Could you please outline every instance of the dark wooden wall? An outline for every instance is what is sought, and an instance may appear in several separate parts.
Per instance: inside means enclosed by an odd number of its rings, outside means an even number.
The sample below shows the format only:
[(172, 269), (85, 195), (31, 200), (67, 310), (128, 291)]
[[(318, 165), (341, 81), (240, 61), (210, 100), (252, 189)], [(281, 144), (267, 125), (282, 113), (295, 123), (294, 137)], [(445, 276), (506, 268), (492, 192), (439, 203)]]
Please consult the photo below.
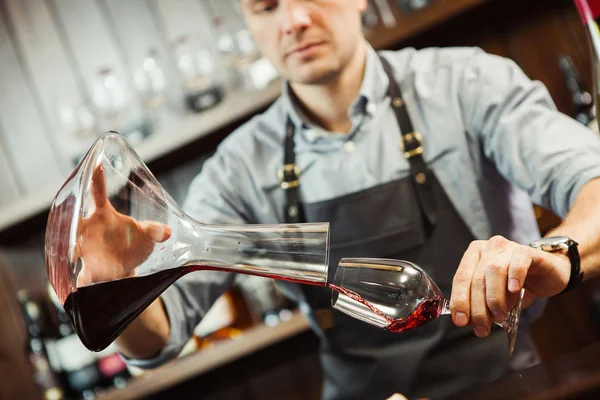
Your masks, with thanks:
[(17, 291), (5, 266), (0, 261), (0, 381), (0, 400), (22, 399), (26, 400), (41, 399), (41, 394), (33, 380), (33, 368), (29, 361), (26, 351), (26, 329), (19, 306), (15, 297), (11, 295)]

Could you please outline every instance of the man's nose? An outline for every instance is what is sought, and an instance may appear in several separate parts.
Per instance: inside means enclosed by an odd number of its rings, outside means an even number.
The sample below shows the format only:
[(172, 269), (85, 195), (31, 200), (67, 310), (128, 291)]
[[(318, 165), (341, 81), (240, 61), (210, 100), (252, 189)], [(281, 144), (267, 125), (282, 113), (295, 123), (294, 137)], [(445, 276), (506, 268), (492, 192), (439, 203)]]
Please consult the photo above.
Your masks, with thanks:
[(302, 4), (296, 0), (285, 0), (281, 2), (283, 6), (282, 9), (282, 23), (281, 27), (282, 31), (286, 36), (303, 30), (309, 27), (311, 23), (311, 20), (308, 8), (305, 4)]

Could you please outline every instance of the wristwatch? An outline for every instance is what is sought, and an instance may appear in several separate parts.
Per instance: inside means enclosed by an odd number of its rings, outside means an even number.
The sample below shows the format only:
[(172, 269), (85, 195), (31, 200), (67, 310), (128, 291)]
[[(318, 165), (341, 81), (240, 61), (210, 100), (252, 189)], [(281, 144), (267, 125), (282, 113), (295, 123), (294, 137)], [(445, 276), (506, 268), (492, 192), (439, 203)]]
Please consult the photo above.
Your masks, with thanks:
[(578, 243), (566, 236), (555, 236), (551, 237), (546, 237), (533, 241), (528, 245), (534, 248), (549, 252), (560, 251), (566, 252), (571, 264), (571, 271), (569, 281), (565, 289), (560, 294), (566, 293), (574, 288), (582, 281), (584, 273), (581, 272), (580, 257), (578, 249)]

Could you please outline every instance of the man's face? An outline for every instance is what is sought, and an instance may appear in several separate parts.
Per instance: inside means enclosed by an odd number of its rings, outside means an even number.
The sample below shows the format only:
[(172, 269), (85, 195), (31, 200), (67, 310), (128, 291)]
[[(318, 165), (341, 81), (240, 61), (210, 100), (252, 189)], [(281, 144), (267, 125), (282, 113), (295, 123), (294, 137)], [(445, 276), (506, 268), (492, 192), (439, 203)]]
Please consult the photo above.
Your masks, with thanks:
[(272, 63), (282, 76), (292, 82), (304, 84), (324, 84), (337, 75), (348, 63), (352, 58), (359, 42), (363, 38), (360, 16), (367, 6), (367, 0), (241, 0), (246, 23), (263, 55)]

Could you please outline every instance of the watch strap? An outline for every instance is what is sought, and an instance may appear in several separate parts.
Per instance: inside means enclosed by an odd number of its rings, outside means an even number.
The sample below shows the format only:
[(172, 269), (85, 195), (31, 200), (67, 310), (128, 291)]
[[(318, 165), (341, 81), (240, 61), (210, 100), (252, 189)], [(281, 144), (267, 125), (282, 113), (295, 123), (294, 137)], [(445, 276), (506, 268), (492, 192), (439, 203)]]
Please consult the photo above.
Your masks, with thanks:
[(579, 245), (573, 240), (569, 238), (567, 254), (571, 264), (571, 270), (570, 277), (568, 283), (566, 287), (560, 294), (566, 293), (570, 291), (575, 287), (582, 281), (584, 274), (581, 269), (580, 255), (577, 246)]

